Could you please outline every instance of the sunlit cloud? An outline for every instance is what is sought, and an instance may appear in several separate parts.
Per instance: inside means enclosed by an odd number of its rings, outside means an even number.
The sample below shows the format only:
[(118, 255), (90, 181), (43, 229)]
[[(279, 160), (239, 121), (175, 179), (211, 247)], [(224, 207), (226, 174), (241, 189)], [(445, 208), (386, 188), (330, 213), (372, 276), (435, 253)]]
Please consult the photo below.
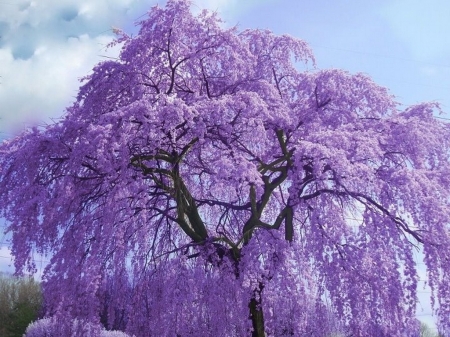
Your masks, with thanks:
[(109, 56), (117, 56), (118, 48), (106, 50), (105, 46), (115, 38), (111, 27), (120, 27), (128, 30), (133, 27), (131, 23), (144, 14), (152, 3), (142, 0), (106, 0), (90, 1), (58, 0), (20, 1), (15, 2), (0, 3), (0, 67), (0, 139), (10, 137), (19, 130), (31, 125), (50, 122), (50, 118), (57, 118), (64, 114), (64, 110), (73, 100), (79, 86), (78, 79), (88, 73), (95, 64)]

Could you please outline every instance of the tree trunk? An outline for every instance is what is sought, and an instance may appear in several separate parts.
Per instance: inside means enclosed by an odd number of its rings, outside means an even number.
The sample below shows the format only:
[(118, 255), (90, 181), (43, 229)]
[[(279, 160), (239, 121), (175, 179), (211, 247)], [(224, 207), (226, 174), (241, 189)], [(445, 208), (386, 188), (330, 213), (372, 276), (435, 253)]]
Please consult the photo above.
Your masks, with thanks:
[(250, 312), (250, 316), (252, 323), (253, 328), (252, 337), (265, 337), (263, 310), (261, 304), (261, 293), (264, 286), (260, 281), (258, 289), (254, 290), (254, 295), (251, 299), (249, 305)]

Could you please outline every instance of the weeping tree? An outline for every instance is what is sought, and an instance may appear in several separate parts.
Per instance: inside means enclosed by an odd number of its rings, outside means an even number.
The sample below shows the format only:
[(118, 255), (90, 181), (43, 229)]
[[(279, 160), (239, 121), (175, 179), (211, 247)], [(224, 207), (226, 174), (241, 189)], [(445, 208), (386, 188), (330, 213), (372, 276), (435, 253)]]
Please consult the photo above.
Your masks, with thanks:
[(441, 110), (436, 103), (424, 103), (401, 109), (393, 96), (366, 76), (336, 69), (318, 70), (307, 43), (287, 35), (278, 36), (267, 30), (225, 29), (217, 14), (206, 11), (192, 15), (189, 0), (169, 0), (164, 8), (152, 7), (135, 37), (118, 30), (116, 42), (122, 46), (118, 59), (101, 62), (83, 79), (77, 97), (61, 121), (43, 128), (33, 128), (0, 145), (0, 215), (7, 219), (17, 271), (35, 271), (31, 251), (52, 256), (42, 278), (48, 314), (118, 325), (135, 336), (324, 336), (338, 330), (351, 336), (415, 336), (420, 329), (414, 320), (418, 277), (413, 252), (422, 250), (441, 331), (450, 327), (450, 288), (444, 273), (450, 269), (449, 203), (450, 161), (450, 128), (433, 116)]

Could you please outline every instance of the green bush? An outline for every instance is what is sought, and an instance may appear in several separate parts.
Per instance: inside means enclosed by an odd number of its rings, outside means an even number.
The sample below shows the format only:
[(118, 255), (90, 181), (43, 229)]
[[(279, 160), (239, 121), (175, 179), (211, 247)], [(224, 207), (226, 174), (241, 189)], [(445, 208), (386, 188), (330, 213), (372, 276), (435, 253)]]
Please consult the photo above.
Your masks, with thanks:
[(434, 331), (428, 326), (425, 323), (421, 322), (420, 332), (420, 336), (418, 337), (442, 337), (444, 336)]
[(0, 323), (0, 337), (22, 337), (27, 327), (30, 323), (38, 318), (41, 310), (42, 302), (42, 296), (40, 284), (31, 278), (16, 278), (9, 275), (0, 274)]

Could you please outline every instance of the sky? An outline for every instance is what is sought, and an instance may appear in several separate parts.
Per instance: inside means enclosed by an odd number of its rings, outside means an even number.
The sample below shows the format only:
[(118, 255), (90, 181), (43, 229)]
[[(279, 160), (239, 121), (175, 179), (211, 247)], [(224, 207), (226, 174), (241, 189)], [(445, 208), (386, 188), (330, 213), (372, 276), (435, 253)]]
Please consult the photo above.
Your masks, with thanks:
[[(304, 40), (309, 43), (314, 52), (318, 68), (342, 68), (354, 73), (361, 72), (371, 76), (377, 83), (390, 89), (400, 103), (406, 106), (424, 101), (435, 101), (441, 103), (444, 113), (439, 118), (450, 119), (450, 2), (446, 0), (314, 0), (196, 0), (193, 6), (194, 12), (204, 8), (218, 11), (228, 26), (237, 25), (239, 29), (254, 28), (270, 29), (278, 34), (288, 34)], [(77, 93), (80, 78), (88, 74), (96, 63), (118, 54), (119, 48), (107, 49), (106, 45), (113, 40), (113, 28), (120, 28), (129, 33), (137, 33), (135, 24), (154, 4), (164, 5), (165, 1), (141, 0), (0, 0), (0, 140), (11, 138), (26, 127), (51, 123), (64, 114), (64, 108), (70, 105)], [(429, 324), (433, 324), (430, 307), (426, 299), (429, 289), (421, 289), (418, 317)], [(0, 231), (0, 271), (10, 271), (11, 258), (6, 245), (7, 237)], [(422, 272), (421, 279), (426, 279)]]

